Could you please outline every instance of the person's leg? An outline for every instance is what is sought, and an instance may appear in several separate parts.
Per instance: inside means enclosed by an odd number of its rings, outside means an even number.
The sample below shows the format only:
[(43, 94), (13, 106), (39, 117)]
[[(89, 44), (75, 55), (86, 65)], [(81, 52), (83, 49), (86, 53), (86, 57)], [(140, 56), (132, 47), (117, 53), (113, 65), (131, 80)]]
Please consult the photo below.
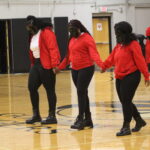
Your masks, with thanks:
[[(73, 125), (71, 125), (71, 128), (76, 129), (83, 129), (84, 128), (83, 125), (83, 116), (79, 115), (79, 112), (78, 114), (75, 121)], [(72, 78), (73, 82), (77, 90), (78, 77), (79, 75), (79, 70), (75, 70), (73, 69), (71, 70)], [(79, 109), (79, 100), (78, 102), (78, 111)]]
[[(85, 113), (85, 117), (91, 115), (89, 102), (88, 91), (87, 89), (86, 91), (86, 100)], [(79, 71), (73, 70), (72, 73), (72, 77), (74, 84), (76, 87), (77, 88), (78, 75)], [(79, 106), (79, 105), (78, 104), (78, 106)]]
[[(132, 107), (133, 117), (135, 119), (136, 123), (135, 127), (132, 129), (132, 132), (136, 132), (139, 131), (142, 127), (146, 125), (146, 122), (141, 118), (140, 114), (137, 109), (135, 105), (132, 103)], [(120, 89), (120, 84), (121, 80), (117, 79), (116, 80), (116, 90), (120, 101), (122, 104)], [(124, 125), (126, 123), (123, 123), (123, 127)]]
[(76, 88), (77, 88), (78, 75), (79, 71), (77, 70), (73, 70), (72, 68), (71, 73), (73, 82)]
[(122, 80), (121, 87), (121, 92), (123, 107), (124, 117), (124, 121), (131, 122), (132, 118), (132, 116), (139, 116), (139, 111), (138, 113), (137, 109), (135, 105), (133, 105), (132, 101), (135, 94), (137, 88), (140, 82), (141, 76), (139, 71), (137, 71), (127, 76)]
[(43, 119), (42, 124), (53, 124), (57, 123), (56, 114), (56, 105), (57, 99), (55, 91), (56, 75), (54, 73), (52, 69), (47, 69), (41, 68), (41, 76), (42, 82), (47, 94), (47, 96), (49, 107), (49, 113), (47, 118), (45, 119), (47, 120), (44, 120)]
[(134, 106), (136, 105), (132, 103), (132, 106), (133, 114), (132, 114), (134, 119), (138, 118), (139, 116), (140, 118), (140, 113), (138, 111), (136, 106)]
[[(124, 121), (121, 129), (119, 130), (121, 131), (116, 134), (118, 136), (128, 135), (131, 134), (130, 127), (129, 128), (129, 123)], [(122, 110), (123, 108), (123, 100), (121, 95), (122, 81), (123, 80), (117, 79), (116, 80), (116, 90), (120, 101), (122, 106)], [(123, 115), (124, 117), (124, 112)]]
[(130, 123), (132, 119), (133, 113), (135, 110), (134, 111), (132, 100), (134, 96), (136, 90), (139, 84), (140, 80), (140, 72), (138, 71), (135, 72), (130, 74), (125, 77), (121, 80), (120, 81), (120, 97), (122, 105), (124, 120), (123, 126), (120, 132), (117, 133), (117, 136), (121, 136), (129, 134), (131, 134), (130, 129)]
[[(86, 95), (86, 100), (85, 109), (85, 113), (84, 126), (87, 127), (93, 128), (93, 123), (92, 119), (91, 115), (92, 117), (90, 109), (90, 103), (88, 93), (88, 88), (87, 86)], [(89, 84), (93, 76), (95, 68), (93, 65), (90, 69), (89, 82), (88, 80)]]
[(90, 106), (89, 98), (88, 95), (88, 91), (86, 91), (86, 99), (85, 112), (84, 125), (86, 127), (94, 128), (93, 127), (93, 123), (91, 115)]
[(34, 65), (31, 69), (29, 74), (28, 83), (28, 88), (30, 93), (31, 105), (32, 103), (33, 117), (30, 119), (26, 120), (26, 123), (29, 124), (30, 124), (41, 121), (41, 119), (39, 111), (39, 98), (38, 89), (41, 84), (40, 75), (38, 69), (39, 66), (38, 65)]
[(90, 113), (89, 101), (88, 92), (88, 87), (93, 76), (94, 72), (94, 66), (90, 66), (92, 67), (88, 67), (80, 70), (78, 75), (77, 86), (78, 101), (79, 103), (79, 115), (84, 115), (86, 112), (87, 114)]
[(85, 117), (91, 114), (90, 109), (90, 104), (88, 94), (88, 89), (86, 92), (86, 100), (85, 113)]
[(77, 72), (73, 70), (72, 69), (72, 74), (73, 80), (77, 88), (78, 101), (79, 113), (78, 118), (80, 119), (76, 119), (80, 121), (78, 121), (72, 126), (70, 127), (79, 129), (80, 127), (84, 128), (83, 122), (84, 124), (83, 118), (84, 120), (84, 114), (86, 109), (86, 105), (88, 98), (87, 100), (88, 96), (88, 92), (87, 92), (89, 84), (92, 78), (94, 71), (94, 66), (91, 66), (80, 70)]
[(121, 79), (120, 81), (120, 79), (116, 79), (116, 89), (118, 97), (122, 105), (121, 95), (120, 90)]
[[(115, 135), (120, 136), (127, 135), (131, 134), (130, 127), (129, 128), (129, 123), (127, 122), (123, 122), (122, 128), (121, 128), (120, 132), (119, 132)], [(122, 80), (118, 79), (116, 79), (116, 89), (119, 99), (121, 103), (123, 109), (122, 97), (121, 94), (121, 84)], [(124, 114), (123, 115), (124, 117)]]
[(141, 116), (136, 107), (132, 102), (133, 113), (133, 117), (136, 122), (135, 126), (136, 127), (132, 128), (132, 132), (136, 132), (140, 131), (140, 129), (146, 125), (146, 123)]

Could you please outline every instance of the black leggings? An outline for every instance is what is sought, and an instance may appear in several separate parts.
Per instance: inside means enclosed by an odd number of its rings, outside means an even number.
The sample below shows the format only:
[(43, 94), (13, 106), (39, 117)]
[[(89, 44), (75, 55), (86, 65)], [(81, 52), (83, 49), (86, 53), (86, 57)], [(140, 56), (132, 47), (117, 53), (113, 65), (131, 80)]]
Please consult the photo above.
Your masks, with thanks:
[(124, 120), (124, 122), (131, 122), (133, 116), (134, 119), (140, 116), (140, 115), (136, 107), (132, 102), (134, 96), (137, 88), (140, 82), (141, 76), (140, 72), (138, 71), (136, 71), (126, 76), (123, 79), (119, 80), (121, 79), (116, 79), (116, 88), (119, 99), (122, 105)]
[(34, 110), (39, 110), (39, 98), (38, 89), (42, 83), (43, 85), (46, 90), (48, 100), (49, 108), (49, 113), (55, 114), (56, 106), (56, 99), (55, 88), (56, 78), (55, 74), (54, 74), (52, 69), (44, 69), (41, 64), (40, 61), (40, 59), (35, 59), (35, 63), (33, 67), (31, 68), (28, 81), (28, 87), (30, 94), (31, 101), (33, 109)]
[(79, 114), (81, 116), (83, 116), (85, 112), (85, 115), (91, 114), (90, 113), (89, 99), (88, 94), (88, 87), (91, 80), (93, 76), (94, 72), (94, 66), (92, 66), (78, 70), (73, 70), (72, 68), (72, 78), (75, 85), (77, 89), (78, 100)]

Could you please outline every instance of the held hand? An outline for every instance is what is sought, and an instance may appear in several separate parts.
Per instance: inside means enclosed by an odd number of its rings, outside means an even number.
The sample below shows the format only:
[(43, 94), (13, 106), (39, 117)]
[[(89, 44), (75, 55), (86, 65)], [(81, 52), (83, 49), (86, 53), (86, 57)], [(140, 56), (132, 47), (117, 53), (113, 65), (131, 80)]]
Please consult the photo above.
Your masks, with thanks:
[(104, 73), (106, 71), (101, 69), (100, 68), (100, 73)]
[(150, 85), (150, 81), (149, 80), (145, 80), (145, 85), (148, 87)]
[(54, 69), (53, 67), (53, 72), (56, 74), (60, 72), (60, 69), (56, 67)]

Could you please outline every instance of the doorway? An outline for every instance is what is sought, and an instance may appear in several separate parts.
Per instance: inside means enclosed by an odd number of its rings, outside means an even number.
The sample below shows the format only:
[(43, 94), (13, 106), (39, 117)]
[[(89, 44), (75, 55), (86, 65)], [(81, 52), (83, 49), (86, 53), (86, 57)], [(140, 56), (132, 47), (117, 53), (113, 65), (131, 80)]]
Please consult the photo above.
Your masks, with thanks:
[(111, 51), (111, 29), (110, 18), (109, 16), (99, 17), (95, 16), (97, 17), (93, 17), (92, 21), (93, 23), (93, 36), (96, 43), (97, 49), (100, 55), (102, 60), (105, 60), (109, 55)]

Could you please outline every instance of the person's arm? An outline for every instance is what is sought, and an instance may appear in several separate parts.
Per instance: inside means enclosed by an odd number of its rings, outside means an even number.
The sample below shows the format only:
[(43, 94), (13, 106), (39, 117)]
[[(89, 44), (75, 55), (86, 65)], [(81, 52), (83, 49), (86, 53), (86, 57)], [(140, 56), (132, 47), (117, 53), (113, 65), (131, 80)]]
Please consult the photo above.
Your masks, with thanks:
[(68, 54), (59, 65), (58, 68), (61, 70), (66, 68), (68, 64), (69, 66), (70, 63)]
[(150, 39), (148, 39), (146, 40), (145, 49), (145, 55), (146, 63), (149, 64), (150, 64)]
[(29, 50), (29, 56), (31, 64), (31, 68), (34, 64), (34, 59), (33, 54), (31, 50)]
[[(34, 61), (35, 59), (33, 55), (33, 51), (32, 53), (31, 49), (29, 49), (29, 57), (31, 64), (31, 68), (34, 64)], [(29, 35), (29, 48), (30, 46), (30, 45), (32, 37), (33, 36)]]
[(69, 63), (69, 60), (67, 55), (63, 60), (57, 67), (53, 68), (53, 72), (56, 74), (60, 72), (60, 70), (65, 69), (68, 64), (69, 66), (70, 61)]
[(135, 63), (138, 68), (143, 75), (144, 75), (145, 79), (145, 80), (149, 80), (149, 77), (148, 68), (145, 61), (144, 56), (142, 54), (141, 48), (138, 42), (136, 41), (134, 42), (132, 42), (131, 45), (131, 49)]
[(92, 37), (91, 40), (88, 40), (88, 45), (87, 43), (88, 46), (90, 55), (93, 61), (95, 61), (98, 66), (102, 69), (102, 72), (114, 65), (114, 58), (115, 50), (116, 46), (108, 58), (103, 62), (102, 61), (96, 47), (96, 45)]
[(44, 40), (46, 41), (44, 41), (48, 49), (49, 54), (51, 61), (52, 68), (57, 67), (59, 65), (60, 61), (60, 54), (57, 42), (56, 37), (54, 33), (48, 29), (45, 29), (44, 34)]

